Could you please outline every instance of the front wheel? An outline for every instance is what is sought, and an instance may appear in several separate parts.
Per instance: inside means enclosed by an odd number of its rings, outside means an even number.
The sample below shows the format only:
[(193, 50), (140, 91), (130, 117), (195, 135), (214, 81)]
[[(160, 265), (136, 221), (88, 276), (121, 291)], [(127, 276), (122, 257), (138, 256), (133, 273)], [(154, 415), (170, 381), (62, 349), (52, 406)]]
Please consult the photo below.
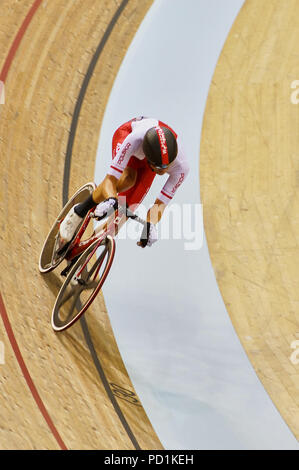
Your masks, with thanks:
[(86, 249), (74, 265), (68, 275), (58, 294), (52, 313), (52, 328), (57, 332), (65, 330), (74, 324), (88, 308), (91, 304), (100, 290), (109, 272), (114, 258), (115, 250), (115, 241), (109, 234), (101, 243), (97, 240)]
[(94, 190), (96, 187), (95, 183), (91, 182), (81, 187), (71, 198), (63, 208), (54, 223), (49, 233), (48, 234), (41, 251), (39, 261), (39, 271), (44, 274), (53, 270), (62, 262), (66, 255), (67, 251), (60, 253), (58, 247), (59, 249), (59, 232), (60, 224), (69, 211), (74, 205), (84, 201)]

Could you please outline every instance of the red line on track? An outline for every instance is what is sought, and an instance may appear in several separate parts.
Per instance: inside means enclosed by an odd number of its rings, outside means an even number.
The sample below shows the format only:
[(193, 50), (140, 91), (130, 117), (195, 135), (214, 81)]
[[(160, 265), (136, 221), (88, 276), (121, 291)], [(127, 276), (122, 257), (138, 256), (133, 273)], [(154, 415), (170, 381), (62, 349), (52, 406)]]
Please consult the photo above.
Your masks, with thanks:
[(67, 450), (67, 449), (55, 426), (50, 417), (45, 407), (35, 386), (28, 370), (22, 356), (12, 329), (5, 307), (2, 297), (0, 292), (0, 312), (6, 331), (15, 355), (23, 374), (25, 379), (34, 398), (42, 414), (59, 445), (63, 450)]
[(36, 0), (29, 11), (22, 24), (14, 40), (0, 74), (0, 81), (5, 82), (9, 70), (17, 50), (24, 35), (35, 13), (42, 2), (42, 0)]
[[(0, 292), (0, 313), (9, 339), (15, 355), (25, 379), (34, 399), (44, 418), (57, 442), (62, 450), (68, 450), (57, 430), (50, 416), (47, 411), (35, 386), (28, 370), (22, 356), (21, 352), (19, 348), (11, 326), (5, 307), (2, 297)], [(13, 42), (0, 74), (0, 81), (5, 82), (10, 68), (16, 53), (23, 37), (35, 13), (43, 0), (36, 0), (29, 11), (22, 24)]]

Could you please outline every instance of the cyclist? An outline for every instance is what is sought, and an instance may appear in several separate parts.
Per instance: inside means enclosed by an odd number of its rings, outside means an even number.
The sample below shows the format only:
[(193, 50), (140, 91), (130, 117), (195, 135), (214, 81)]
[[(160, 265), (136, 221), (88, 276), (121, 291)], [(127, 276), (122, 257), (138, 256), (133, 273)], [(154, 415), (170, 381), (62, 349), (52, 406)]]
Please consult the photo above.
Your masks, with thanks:
[(96, 206), (95, 213), (96, 217), (104, 217), (108, 212), (117, 207), (117, 197), (121, 194), (126, 196), (131, 204), (139, 204), (147, 193), (156, 174), (161, 175), (168, 173), (168, 178), (153, 206), (149, 210), (147, 214), (148, 227), (143, 232), (138, 246), (150, 246), (157, 241), (157, 232), (155, 226), (160, 220), (167, 205), (172, 199), (177, 189), (181, 185), (188, 173), (189, 167), (182, 149), (179, 137), (168, 125), (156, 119), (141, 116), (130, 120), (118, 128), (114, 134), (112, 142), (112, 163), (106, 176), (102, 182), (86, 200), (74, 206), (69, 212), (61, 224), (60, 229), (60, 236), (64, 244), (71, 241), (78, 227), (88, 212)]

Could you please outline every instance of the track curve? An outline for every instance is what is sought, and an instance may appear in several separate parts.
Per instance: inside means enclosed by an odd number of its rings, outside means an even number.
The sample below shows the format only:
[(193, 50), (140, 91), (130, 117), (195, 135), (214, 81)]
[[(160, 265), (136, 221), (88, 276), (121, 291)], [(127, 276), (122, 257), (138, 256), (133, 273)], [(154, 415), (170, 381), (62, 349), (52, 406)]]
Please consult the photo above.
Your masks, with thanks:
[(200, 169), (201, 195), (204, 208), (204, 219), (208, 245), (217, 280), (229, 315), (248, 356), (269, 395), (294, 435), (299, 439), (299, 383), (298, 365), (291, 361), (292, 344), (299, 339), (298, 308), (298, 284), (299, 268), (298, 233), (299, 226), (298, 215), (298, 105), (291, 103), (292, 85), (299, 75), (297, 55), (297, 46), (299, 39), (299, 6), (297, 0), (290, 0), (286, 2), (247, 0), (244, 5), (229, 35), (215, 71), (206, 108), (201, 143)]
[[(3, 1), (2, 10), (5, 25), (0, 23), (0, 41), (7, 46), (0, 51), (6, 88), (6, 104), (0, 108), (0, 130), (4, 172), (0, 192), (2, 224), (0, 239), (3, 263), (7, 268), (1, 282), (0, 290), (3, 298), (2, 314), (5, 310), (23, 361), (37, 393), (53, 424), (52, 428), (38, 408), (24, 379), (25, 374), (11, 348), (5, 328), (0, 329), (0, 339), (5, 344), (5, 364), (0, 366), (3, 404), (0, 446), (4, 449), (52, 449), (65, 447), (75, 449), (153, 449), (162, 447), (135, 393), (117, 348), (102, 296), (98, 298), (83, 322), (62, 335), (55, 335), (50, 327), (49, 314), (59, 287), (59, 279), (55, 272), (43, 277), (38, 274), (37, 263), (42, 241), (61, 206), (61, 191), (64, 198), (92, 178), (100, 125), (113, 81), (122, 59), (139, 24), (152, 2), (120, 1), (112, 3), (106, 0), (78, 2), (35, 2), (26, 0), (12, 8), (9, 1)], [(7, 68), (11, 46), (28, 13), (35, 9)], [(86, 81), (88, 66), (97, 54), (80, 107), (80, 113), (76, 112), (80, 90)], [(71, 129), (73, 115), (77, 115), (76, 134)], [(73, 157), (67, 166), (65, 158), (67, 153)], [(65, 150), (70, 148), (69, 139), (73, 138), (71, 152)]]

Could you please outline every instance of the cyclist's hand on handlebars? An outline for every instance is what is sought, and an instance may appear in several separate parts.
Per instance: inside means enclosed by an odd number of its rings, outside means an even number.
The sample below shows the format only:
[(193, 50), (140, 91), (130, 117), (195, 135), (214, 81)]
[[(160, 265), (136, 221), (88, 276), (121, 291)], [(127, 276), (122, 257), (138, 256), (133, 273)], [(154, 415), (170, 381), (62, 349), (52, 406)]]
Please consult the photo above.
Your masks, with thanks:
[(142, 247), (143, 249), (147, 246), (151, 247), (158, 240), (157, 231), (155, 225), (150, 223), (151, 222), (147, 222), (143, 229), (140, 240), (137, 244), (137, 245)]
[(118, 201), (117, 198), (111, 197), (97, 205), (94, 213), (95, 217), (99, 218), (100, 219), (105, 217), (109, 214), (116, 210), (118, 205)]

